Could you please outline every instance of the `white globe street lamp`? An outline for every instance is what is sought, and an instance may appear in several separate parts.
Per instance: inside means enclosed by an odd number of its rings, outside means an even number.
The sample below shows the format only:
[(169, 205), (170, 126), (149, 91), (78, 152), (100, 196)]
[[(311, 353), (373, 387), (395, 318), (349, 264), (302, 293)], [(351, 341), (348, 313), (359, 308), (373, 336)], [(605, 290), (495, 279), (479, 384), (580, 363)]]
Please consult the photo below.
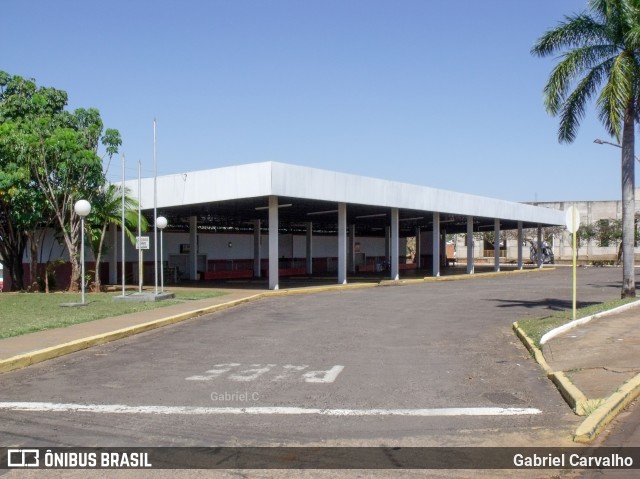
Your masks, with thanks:
[(76, 202), (74, 206), (74, 210), (77, 215), (81, 217), (81, 279), (82, 301), (82, 305), (86, 304), (85, 301), (85, 272), (84, 235), (84, 220), (87, 215), (91, 212), (91, 204), (87, 200), (81, 199)]
[(163, 232), (164, 228), (169, 224), (166, 218), (162, 216), (156, 218), (156, 226), (160, 231), (160, 253), (161, 275), (161, 293), (164, 293), (164, 272), (163, 251)]

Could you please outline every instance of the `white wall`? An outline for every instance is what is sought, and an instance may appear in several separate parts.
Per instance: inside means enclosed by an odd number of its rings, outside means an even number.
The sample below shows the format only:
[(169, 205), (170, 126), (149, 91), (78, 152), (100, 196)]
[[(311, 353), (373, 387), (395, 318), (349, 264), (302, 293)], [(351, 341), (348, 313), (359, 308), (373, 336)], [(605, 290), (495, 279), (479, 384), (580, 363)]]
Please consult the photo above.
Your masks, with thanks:
[[(199, 254), (207, 254), (208, 260), (227, 259), (253, 259), (253, 234), (199, 233)], [(280, 234), (279, 239), (279, 257), (292, 258), (304, 258), (306, 254), (306, 235), (300, 235)], [(336, 257), (338, 249), (337, 236), (313, 236), (313, 257)], [(165, 233), (163, 243), (164, 261), (168, 260), (169, 254), (180, 254), (180, 244), (189, 244), (189, 233)], [(356, 242), (360, 242), (360, 252), (370, 256), (384, 256), (384, 238), (364, 237), (356, 237)], [(126, 249), (126, 261), (136, 261), (138, 256), (134, 246), (127, 242)], [(261, 258), (267, 258), (269, 245), (268, 235), (261, 235)], [(150, 235), (150, 249), (144, 252), (145, 261), (153, 261), (154, 242), (153, 231)], [(117, 260), (121, 261), (120, 233), (118, 235)], [(227, 245), (231, 242), (232, 246)]]

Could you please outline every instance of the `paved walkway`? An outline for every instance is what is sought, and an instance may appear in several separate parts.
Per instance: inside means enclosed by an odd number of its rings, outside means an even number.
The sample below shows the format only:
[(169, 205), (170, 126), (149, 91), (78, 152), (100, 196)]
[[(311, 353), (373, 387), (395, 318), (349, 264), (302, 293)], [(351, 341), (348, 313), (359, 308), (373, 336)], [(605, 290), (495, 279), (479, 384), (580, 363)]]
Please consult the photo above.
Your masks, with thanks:
[(624, 311), (594, 319), (587, 323), (576, 327), (552, 339), (543, 346), (543, 353), (549, 365), (555, 372), (562, 371), (588, 399), (603, 399), (608, 397), (624, 383), (640, 373), (640, 303)]

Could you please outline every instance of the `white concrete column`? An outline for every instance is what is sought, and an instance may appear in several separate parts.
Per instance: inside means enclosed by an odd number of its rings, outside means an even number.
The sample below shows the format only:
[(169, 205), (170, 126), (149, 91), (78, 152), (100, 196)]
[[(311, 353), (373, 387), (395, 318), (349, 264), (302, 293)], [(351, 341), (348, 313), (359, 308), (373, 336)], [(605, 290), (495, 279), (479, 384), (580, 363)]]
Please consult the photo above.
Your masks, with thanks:
[(346, 203), (339, 203), (338, 206), (338, 284), (347, 284), (347, 210)]
[(433, 277), (440, 277), (440, 216), (438, 212), (433, 212), (433, 221), (432, 244), (432, 251), (433, 259), (432, 257)]
[(416, 227), (415, 231), (416, 245), (416, 266), (419, 270), (422, 266), (421, 261), (421, 232), (420, 227)]
[(118, 229), (116, 224), (111, 223), (109, 227), (110, 239), (109, 271), (109, 283), (113, 285), (118, 283), (117, 267), (118, 265), (117, 257), (118, 253)]
[(391, 223), (390, 228), (391, 232), (390, 241), (390, 276), (392, 280), (399, 280), (399, 212), (398, 208), (391, 208)]
[(500, 220), (495, 218), (494, 223), (494, 271), (499, 273), (500, 269)]
[(278, 206), (278, 197), (273, 195), (269, 197), (269, 257), (269, 290), (279, 290), (279, 229)]
[(468, 216), (467, 219), (467, 274), (474, 274), (475, 270), (474, 259), (474, 246), (473, 223), (473, 216)]
[(523, 225), (520, 220), (518, 223), (518, 231), (517, 235), (518, 247), (517, 255), (518, 254), (517, 264), (518, 270), (523, 270)]
[(543, 268), (542, 242), (542, 229), (541, 225), (538, 224), (537, 229), (537, 264), (539, 269)]
[(198, 249), (197, 246), (197, 216), (189, 216), (189, 227), (190, 249), (189, 259), (190, 267), (190, 280), (197, 280), (198, 278), (197, 267), (198, 269), (197, 260)]
[(353, 274), (355, 271), (355, 224), (351, 224), (348, 228), (348, 272)]
[(259, 278), (261, 277), (261, 219), (257, 219), (253, 221), (254, 229), (254, 277)]
[(313, 222), (308, 222), (306, 226), (307, 227), (306, 234), (306, 273), (312, 276), (313, 272)]

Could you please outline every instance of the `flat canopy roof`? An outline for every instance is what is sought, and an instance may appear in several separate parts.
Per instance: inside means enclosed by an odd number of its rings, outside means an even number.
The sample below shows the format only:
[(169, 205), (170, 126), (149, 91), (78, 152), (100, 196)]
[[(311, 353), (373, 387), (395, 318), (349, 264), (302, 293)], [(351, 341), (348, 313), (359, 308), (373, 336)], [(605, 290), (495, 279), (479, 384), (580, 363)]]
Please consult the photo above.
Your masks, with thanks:
[[(516, 229), (518, 222), (523, 222), (523, 228), (564, 225), (564, 213), (558, 210), (428, 187), (275, 162), (265, 162), (161, 176), (157, 177), (157, 202), (158, 214), (168, 217), (171, 230), (187, 224), (189, 216), (197, 216), (199, 226), (204, 227), (244, 230), (252, 227), (247, 222), (254, 219), (267, 219), (268, 196), (279, 196), (280, 228), (294, 230), (311, 220), (315, 224), (324, 224), (328, 232), (337, 226), (337, 203), (346, 203), (349, 223), (369, 232), (389, 223), (390, 208), (400, 209), (401, 233), (407, 233), (423, 226), (428, 227), (433, 222), (431, 213), (440, 212), (442, 226), (449, 232), (466, 231), (467, 217), (474, 216), (474, 231), (493, 227), (494, 219), (500, 219), (502, 229)], [(146, 178), (141, 181), (141, 205), (143, 210), (154, 209), (154, 178)], [(138, 180), (126, 181), (132, 197), (138, 197)]]

